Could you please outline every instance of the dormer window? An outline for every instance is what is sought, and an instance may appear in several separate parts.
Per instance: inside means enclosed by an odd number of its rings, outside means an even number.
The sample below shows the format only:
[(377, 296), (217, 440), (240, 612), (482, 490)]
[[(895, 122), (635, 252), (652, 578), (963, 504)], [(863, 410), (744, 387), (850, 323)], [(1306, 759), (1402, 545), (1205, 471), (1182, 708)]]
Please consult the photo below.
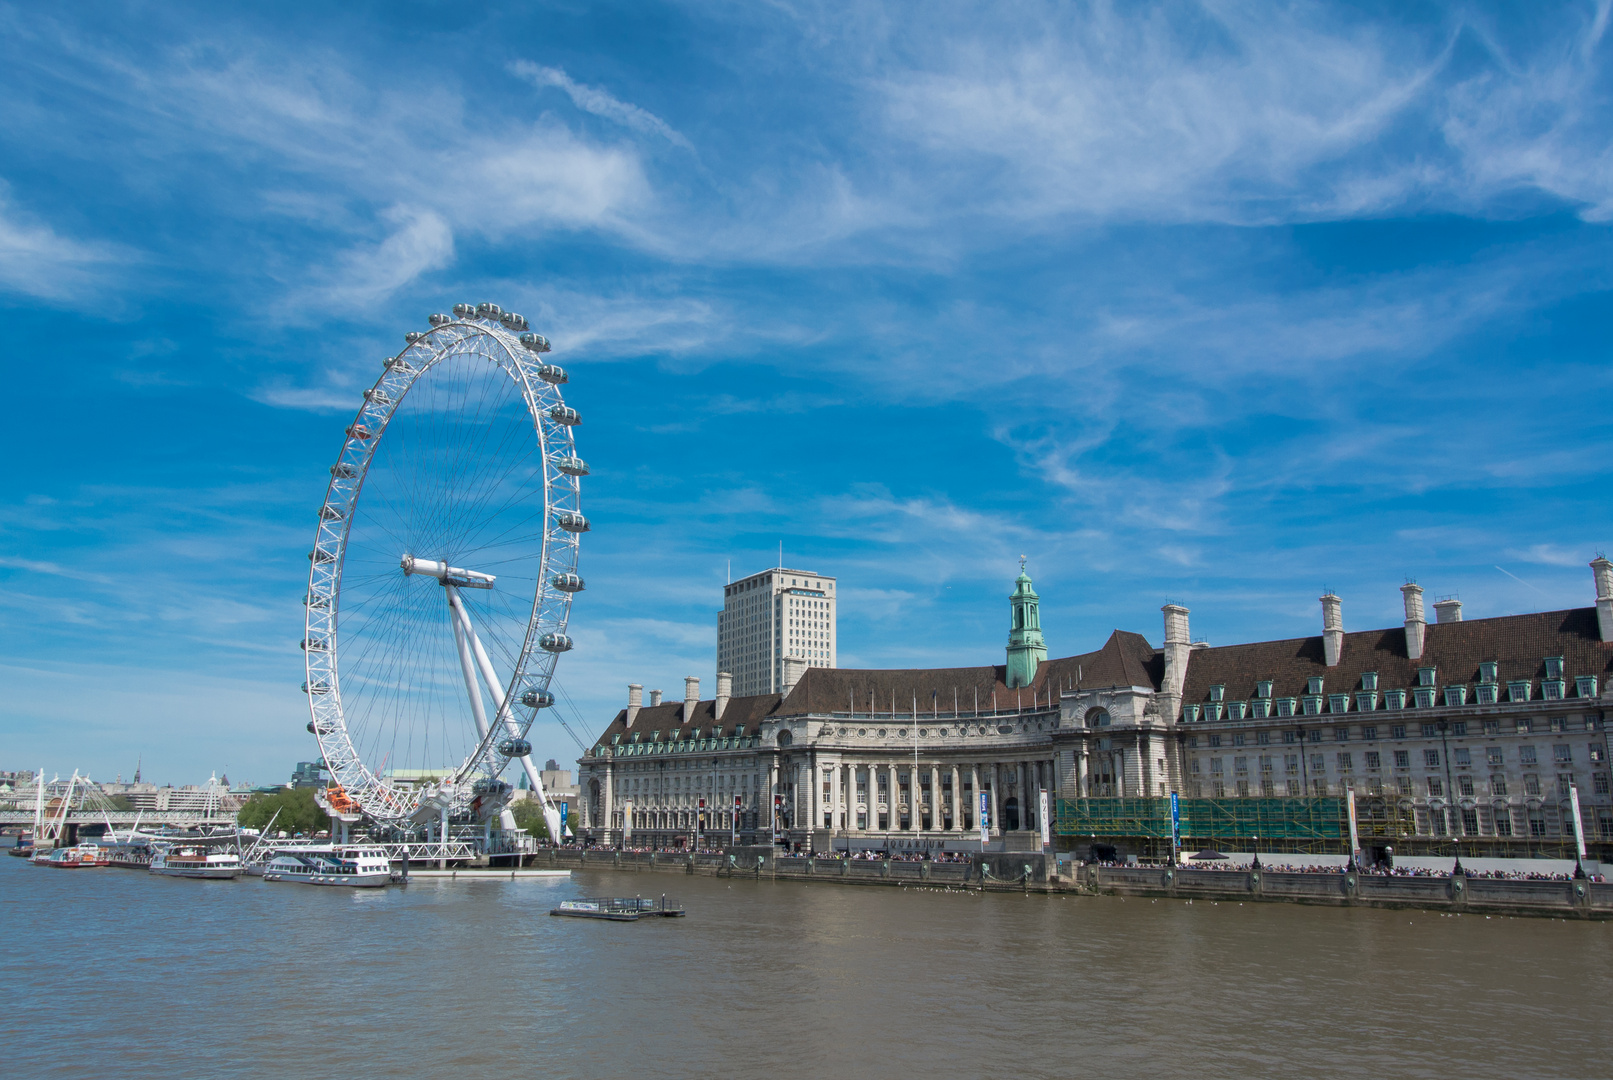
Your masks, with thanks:
[(1367, 691), (1376, 691), (1378, 688), (1378, 672), (1364, 672), (1361, 677), (1361, 689)]
[(1515, 702), (1525, 702), (1530, 700), (1532, 685), (1531, 680), (1511, 680), (1507, 683), (1509, 700)]
[(1418, 670), (1418, 685), (1424, 687), (1434, 687), (1437, 683), (1437, 669), (1434, 667), (1420, 667)]
[(1240, 701), (1234, 701), (1227, 704), (1228, 714), (1228, 718), (1234, 720), (1243, 720), (1245, 717), (1246, 702)]
[(1252, 718), (1259, 719), (1269, 718), (1271, 715), (1271, 708), (1272, 702), (1270, 698), (1257, 698), (1250, 702), (1251, 712)]
[(1323, 677), (1310, 677), (1307, 681), (1307, 693), (1311, 695), (1320, 695), (1323, 691)]
[(1374, 690), (1357, 692), (1355, 696), (1356, 700), (1356, 708), (1360, 711), (1367, 712), (1376, 711), (1378, 693)]
[(1272, 695), (1273, 681), (1271, 680), (1257, 681), (1257, 692), (1256, 697), (1260, 699), (1270, 699)]
[(1329, 694), (1329, 711), (1333, 713), (1342, 713), (1348, 711), (1349, 699), (1349, 694)]
[(620, 745), (621, 739), (621, 735), (617, 734), (612, 737), (611, 745), (614, 746)]
[(1386, 691), (1384, 700), (1385, 708), (1391, 710), (1399, 710), (1405, 708), (1406, 698), (1406, 691), (1402, 689)]
[(1420, 686), (1414, 689), (1415, 705), (1420, 708), (1431, 708), (1435, 705), (1436, 688), (1432, 686)]
[(1276, 700), (1277, 716), (1281, 718), (1288, 718), (1295, 715), (1296, 699), (1292, 697), (1285, 697)]
[(1498, 663), (1493, 661), (1488, 662), (1482, 662), (1479, 666), (1479, 682), (1482, 684), (1496, 684), (1498, 680)]
[(1457, 707), (1465, 705), (1466, 685), (1451, 685), (1444, 688), (1445, 704), (1451, 707)]
[(1566, 689), (1565, 681), (1561, 679), (1549, 679), (1542, 680), (1542, 697), (1546, 700), (1560, 700), (1564, 698)]
[(1491, 705), (1498, 703), (1498, 686), (1492, 682), (1482, 682), (1476, 686), (1476, 704)]
[(1561, 679), (1563, 675), (1564, 660), (1561, 656), (1545, 658), (1546, 677), (1549, 679)]
[(1302, 701), (1303, 711), (1305, 715), (1320, 715), (1324, 698), (1319, 694), (1310, 694), (1303, 697)]
[(1224, 700), (1225, 687), (1224, 684), (1218, 684), (1210, 687), (1209, 692), (1209, 700), (1213, 702), (1220, 702)]
[(736, 725), (733, 732), (734, 737), (739, 738), (743, 738), (745, 734), (745, 729), (743, 725)]
[(1596, 676), (1581, 676), (1576, 678), (1576, 693), (1581, 698), (1596, 698), (1598, 689)]
[(1184, 710), (1183, 715), (1184, 721), (1191, 723), (1199, 721), (1200, 711), (1200, 706), (1196, 704), (1184, 705)]

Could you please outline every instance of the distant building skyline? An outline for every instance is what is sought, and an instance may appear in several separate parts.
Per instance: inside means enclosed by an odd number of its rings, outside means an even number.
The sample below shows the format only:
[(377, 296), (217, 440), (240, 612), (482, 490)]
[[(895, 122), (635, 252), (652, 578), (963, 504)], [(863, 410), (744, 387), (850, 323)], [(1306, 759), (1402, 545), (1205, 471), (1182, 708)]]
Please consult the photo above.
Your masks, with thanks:
[(808, 667), (835, 668), (837, 652), (836, 577), (779, 565), (724, 585), (724, 605), (718, 616), (717, 671), (733, 676), (732, 694), (743, 696), (787, 691)]

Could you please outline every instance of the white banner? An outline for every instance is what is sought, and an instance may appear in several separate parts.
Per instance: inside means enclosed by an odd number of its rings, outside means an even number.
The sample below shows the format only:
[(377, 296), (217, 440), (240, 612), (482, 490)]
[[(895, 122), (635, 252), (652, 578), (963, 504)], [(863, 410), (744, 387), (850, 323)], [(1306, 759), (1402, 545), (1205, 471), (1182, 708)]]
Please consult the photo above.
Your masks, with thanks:
[(633, 806), (631, 802), (625, 802), (623, 812), (623, 823), (622, 841), (625, 846), (631, 837), (632, 826)]
[(1351, 858), (1356, 861), (1357, 869), (1361, 869), (1360, 864), (1360, 848), (1357, 812), (1353, 790), (1353, 786), (1345, 784), (1345, 795), (1347, 806)]
[(988, 817), (989, 805), (989, 793), (982, 791), (979, 795), (979, 826), (980, 838), (983, 845), (990, 842), (990, 825)]
[(1040, 789), (1039, 796), (1039, 818), (1042, 847), (1044, 851), (1050, 848), (1052, 843), (1051, 834), (1051, 824), (1049, 818), (1049, 796), (1046, 789)]
[(1578, 857), (1582, 863), (1588, 857), (1583, 832), (1581, 810), (1577, 784), (1570, 786), (1570, 795), (1574, 832)]

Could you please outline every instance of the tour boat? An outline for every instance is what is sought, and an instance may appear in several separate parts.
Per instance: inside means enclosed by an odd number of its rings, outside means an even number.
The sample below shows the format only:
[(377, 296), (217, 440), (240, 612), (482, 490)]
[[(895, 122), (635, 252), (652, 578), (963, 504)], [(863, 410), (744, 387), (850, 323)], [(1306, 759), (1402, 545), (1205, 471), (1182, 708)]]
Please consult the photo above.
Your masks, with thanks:
[(175, 848), (160, 846), (154, 848), (148, 868), (150, 873), (168, 876), (210, 879), (236, 879), (244, 871), (239, 856), (232, 852), (212, 852), (193, 847)]
[(265, 881), (297, 882), (316, 885), (370, 888), (387, 886), (392, 880), (390, 861), (385, 848), (377, 846), (331, 846), (278, 851), (263, 867), (262, 876)]
[(33, 859), (35, 864), (60, 868), (79, 868), (104, 866), (109, 865), (97, 845), (85, 844), (72, 847), (59, 848), (46, 852), (36, 854)]

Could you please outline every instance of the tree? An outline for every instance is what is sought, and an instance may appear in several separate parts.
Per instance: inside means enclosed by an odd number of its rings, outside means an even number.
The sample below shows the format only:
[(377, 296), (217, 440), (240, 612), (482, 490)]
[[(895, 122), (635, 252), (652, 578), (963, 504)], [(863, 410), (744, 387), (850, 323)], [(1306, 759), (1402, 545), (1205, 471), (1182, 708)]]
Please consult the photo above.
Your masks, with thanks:
[[(328, 830), (330, 825), (329, 818), (315, 801), (313, 788), (283, 788), (270, 793), (255, 793), (242, 808), (236, 819), (242, 828), (264, 829), (273, 818), (275, 830), (306, 834)], [(275, 818), (277, 809), (280, 815)]]
[(510, 803), (510, 809), (517, 826), (537, 839), (546, 839), (549, 835), (541, 804), (537, 799), (529, 798)]

